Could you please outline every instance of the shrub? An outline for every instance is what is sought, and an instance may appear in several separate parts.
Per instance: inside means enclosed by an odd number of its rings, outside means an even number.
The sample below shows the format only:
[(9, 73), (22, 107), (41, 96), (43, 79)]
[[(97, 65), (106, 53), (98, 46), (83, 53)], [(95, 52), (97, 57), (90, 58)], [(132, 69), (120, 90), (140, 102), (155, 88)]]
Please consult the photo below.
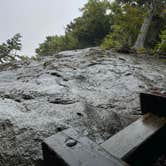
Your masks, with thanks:
[(120, 48), (121, 46), (120, 42), (119, 42), (116, 40), (114, 40), (112, 34), (110, 34), (106, 36), (102, 44), (101, 43), (101, 48), (104, 49), (116, 48)]
[(112, 10), (114, 17), (114, 25), (112, 25), (110, 35), (107, 35), (102, 44), (101, 47), (107, 49), (111, 48), (124, 47), (131, 47), (134, 43), (136, 39), (139, 32), (139, 30), (143, 21), (144, 9), (137, 7), (131, 6), (128, 4), (123, 5), (125, 6), (120, 6), (119, 4), (113, 3)]
[(154, 49), (155, 54), (156, 53), (163, 54), (161, 53), (166, 53), (166, 27), (165, 29), (161, 31), (160, 37), (160, 41), (156, 46)]

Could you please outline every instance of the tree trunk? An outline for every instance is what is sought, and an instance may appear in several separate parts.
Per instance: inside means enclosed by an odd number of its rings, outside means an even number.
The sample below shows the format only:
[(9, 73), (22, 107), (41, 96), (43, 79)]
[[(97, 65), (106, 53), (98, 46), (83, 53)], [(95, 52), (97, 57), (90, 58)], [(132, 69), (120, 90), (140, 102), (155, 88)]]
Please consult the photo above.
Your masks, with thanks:
[(141, 28), (140, 33), (139, 33), (136, 41), (133, 47), (133, 49), (137, 50), (143, 48), (144, 48), (144, 44), (148, 33), (149, 28), (151, 24), (153, 16), (153, 10), (149, 10), (148, 14), (145, 18)]

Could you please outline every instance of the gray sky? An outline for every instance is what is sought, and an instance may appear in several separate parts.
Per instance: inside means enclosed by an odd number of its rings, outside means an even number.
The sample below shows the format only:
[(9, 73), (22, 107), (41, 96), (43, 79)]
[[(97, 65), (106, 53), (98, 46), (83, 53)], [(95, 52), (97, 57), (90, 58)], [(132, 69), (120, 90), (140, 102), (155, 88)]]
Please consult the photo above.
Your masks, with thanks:
[(13, 36), (14, 34), (19, 33), (23, 36), (22, 41), (23, 46), (22, 53), (26, 55), (33, 55), (35, 50), (38, 46), (39, 43), (43, 42), (46, 36), (58, 34), (64, 34), (64, 29), (67, 24), (75, 18), (81, 14), (79, 10), (88, 0), (0, 0), (0, 18), (1, 22), (0, 27), (0, 43), (5, 41), (9, 38)]

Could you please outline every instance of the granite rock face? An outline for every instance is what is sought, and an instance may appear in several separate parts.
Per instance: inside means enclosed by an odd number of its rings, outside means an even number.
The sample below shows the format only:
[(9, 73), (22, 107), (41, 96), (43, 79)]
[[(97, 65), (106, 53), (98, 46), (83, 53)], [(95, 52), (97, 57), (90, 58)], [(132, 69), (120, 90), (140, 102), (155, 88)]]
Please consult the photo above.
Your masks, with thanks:
[(52, 56), (47, 56), (42, 58), (38, 61), (29, 61), (0, 65), (0, 166), (36, 166), (41, 165), (42, 156), (41, 145), (41, 140), (71, 126), (97, 143), (101, 143), (112, 135), (132, 122), (140, 116), (139, 95), (140, 92), (148, 92), (155, 91), (163, 93), (166, 91), (166, 68), (165, 64), (149, 56), (127, 55), (119, 54), (108, 51), (104, 52), (98, 48), (89, 48), (87, 49), (61, 52)]

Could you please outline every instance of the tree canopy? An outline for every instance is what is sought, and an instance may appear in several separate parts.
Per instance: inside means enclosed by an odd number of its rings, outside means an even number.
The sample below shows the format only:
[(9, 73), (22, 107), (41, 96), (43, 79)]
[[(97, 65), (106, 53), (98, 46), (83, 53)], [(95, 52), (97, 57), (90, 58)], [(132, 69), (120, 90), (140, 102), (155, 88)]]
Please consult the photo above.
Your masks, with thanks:
[(36, 50), (37, 54), (42, 55), (50, 54), (50, 53), (68, 49), (84, 48), (87, 47), (100, 45), (105, 36), (110, 32), (110, 29), (112, 24), (111, 15), (106, 12), (110, 9), (110, 4), (108, 0), (102, 0), (104, 1), (98, 0), (90, 0), (86, 3), (82, 9), (80, 9), (83, 15), (75, 19), (69, 24), (66, 27), (64, 36), (58, 36), (46, 37), (46, 39), (43, 44), (42, 42)]
[(112, 29), (110, 33), (107, 35), (102, 44), (102, 47), (106, 49), (112, 47), (122, 47), (126, 46), (127, 47), (131, 47), (134, 43), (136, 39), (139, 32), (139, 30), (143, 21), (144, 13), (144, 8), (140, 8), (142, 9), (132, 6), (131, 6), (128, 4), (126, 4), (122, 6), (116, 2), (115, 2), (111, 4), (111, 9), (113, 12), (113, 16), (114, 24), (112, 25)]
[(166, 0), (116, 0), (120, 3), (124, 4), (129, 3), (130, 5), (141, 6), (146, 8), (147, 12), (145, 16), (144, 21), (142, 25), (139, 33), (137, 37), (137, 39), (133, 47), (133, 48), (137, 50), (140, 49), (144, 48), (146, 39), (147, 39), (148, 32), (152, 23), (153, 19), (153, 17), (158, 15), (162, 14), (164, 10), (166, 7)]
[(36, 51), (37, 55), (50, 55), (54, 53), (59, 51), (97, 46), (101, 45), (101, 47), (105, 49), (116, 48), (128, 47), (136, 50), (142, 50), (146, 49), (151, 50), (156, 50), (157, 46), (162, 45), (163, 49), (163, 39), (163, 35), (159, 35), (165, 33), (166, 15), (166, 0), (115, 0), (113, 3), (108, 0), (89, 0), (80, 10), (83, 14), (81, 16), (76, 18), (66, 26), (65, 34), (61, 36), (52, 36), (46, 37), (46, 40), (40, 44)]
[(83, 12), (82, 16), (77, 18), (67, 26), (66, 31), (66, 33), (70, 32), (79, 42), (79, 47), (83, 47), (94, 46), (99, 45), (104, 37), (107, 35), (110, 30), (111, 24), (111, 22), (109, 14), (107, 14), (107, 11), (110, 7), (110, 3), (106, 0), (102, 1), (98, 0), (89, 0), (87, 4), (81, 9), (82, 14)]

